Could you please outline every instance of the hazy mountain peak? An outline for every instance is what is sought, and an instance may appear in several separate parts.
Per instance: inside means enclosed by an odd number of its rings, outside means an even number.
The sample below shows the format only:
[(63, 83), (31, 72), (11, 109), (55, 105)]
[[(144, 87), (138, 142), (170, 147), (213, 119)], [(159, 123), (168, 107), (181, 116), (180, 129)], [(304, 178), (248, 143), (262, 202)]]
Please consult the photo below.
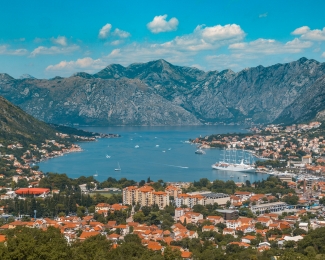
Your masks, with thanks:
[(35, 77), (34, 77), (29, 74), (24, 74), (20, 76), (19, 79), (35, 79)]

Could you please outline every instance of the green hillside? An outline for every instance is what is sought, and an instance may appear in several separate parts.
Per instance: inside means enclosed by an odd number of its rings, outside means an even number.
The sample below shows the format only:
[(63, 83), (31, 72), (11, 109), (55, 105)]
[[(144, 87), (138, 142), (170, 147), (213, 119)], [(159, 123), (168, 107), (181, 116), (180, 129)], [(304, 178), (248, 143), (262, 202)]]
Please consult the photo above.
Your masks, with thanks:
[(23, 110), (15, 106), (5, 99), (0, 96), (0, 142), (16, 141), (20, 142), (24, 144), (30, 143), (39, 144), (46, 139), (57, 139), (56, 135), (56, 131), (51, 127), (45, 123), (38, 120), (24, 112)]

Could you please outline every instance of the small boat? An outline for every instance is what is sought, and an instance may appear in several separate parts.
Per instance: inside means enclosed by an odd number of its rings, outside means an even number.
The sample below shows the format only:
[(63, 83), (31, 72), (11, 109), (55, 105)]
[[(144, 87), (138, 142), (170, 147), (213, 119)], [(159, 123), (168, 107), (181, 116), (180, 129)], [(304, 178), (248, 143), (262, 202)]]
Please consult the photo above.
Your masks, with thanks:
[(201, 149), (197, 149), (195, 152), (195, 154), (206, 154), (204, 153), (206, 152)]
[(115, 168), (115, 171), (121, 171), (121, 168), (119, 162), (118, 164), (118, 168)]
[(230, 178), (234, 178), (235, 177), (231, 175)]
[(243, 175), (243, 177), (247, 177), (247, 175)]
[(135, 145), (135, 148), (139, 148), (139, 145)]
[(164, 150), (161, 152), (165, 153), (167, 151)]
[(111, 156), (107, 155), (106, 154), (106, 158), (111, 158)]
[(171, 150), (171, 148), (168, 148), (168, 150)]
[(154, 146), (157, 147), (159, 147), (159, 145)]
[(92, 175), (95, 177), (99, 176), (98, 175), (97, 171), (96, 170), (96, 174)]

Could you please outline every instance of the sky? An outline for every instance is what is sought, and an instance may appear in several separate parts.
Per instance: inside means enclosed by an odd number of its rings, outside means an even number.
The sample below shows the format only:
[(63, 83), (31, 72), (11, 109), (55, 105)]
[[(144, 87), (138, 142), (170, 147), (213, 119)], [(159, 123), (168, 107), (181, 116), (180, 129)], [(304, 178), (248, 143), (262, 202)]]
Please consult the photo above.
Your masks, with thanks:
[(205, 71), (230, 69), (236, 72), (248, 67), (265, 66), (297, 60), (302, 57), (325, 62), (325, 0), (311, 0), (307, 1), (295, 0), (177, 0), (151, 1), (139, 0), (135, 1), (125, 0), (63, 0), (48, 1), (40, 0), (2, 0), (0, 11), (0, 73), (6, 73), (18, 79), (22, 74), (29, 74), (37, 78), (52, 78), (56, 76), (68, 77), (77, 72), (95, 73), (111, 64), (119, 64), (127, 66), (133, 63), (141, 63), (159, 59), (163, 59), (175, 65), (196, 67)]

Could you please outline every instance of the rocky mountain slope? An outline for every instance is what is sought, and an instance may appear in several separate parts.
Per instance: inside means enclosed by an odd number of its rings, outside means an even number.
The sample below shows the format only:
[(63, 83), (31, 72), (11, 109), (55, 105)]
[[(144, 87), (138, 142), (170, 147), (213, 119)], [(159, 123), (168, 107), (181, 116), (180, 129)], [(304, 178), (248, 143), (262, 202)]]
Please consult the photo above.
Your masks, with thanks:
[(248, 68), (236, 73), (230, 70), (205, 72), (195, 68), (176, 66), (162, 60), (133, 64), (127, 67), (116, 64), (110, 65), (93, 75), (82, 72), (76, 74), (68, 78), (57, 77), (49, 80), (43, 80), (30, 78), (14, 79), (6, 74), (0, 74), (0, 94), (19, 106), (26, 111), (39, 119), (53, 123), (70, 124), (74, 123), (100, 125), (185, 125), (220, 122), (257, 122), (264, 123), (288, 121), (297, 122), (311, 119), (324, 109), (319, 98), (307, 112), (306, 107), (302, 105), (306, 95), (312, 100), (314, 95), (320, 92), (325, 82), (321, 80), (325, 73), (325, 64), (302, 58), (297, 61), (284, 64), (278, 64), (268, 67), (259, 66), (254, 68)]

